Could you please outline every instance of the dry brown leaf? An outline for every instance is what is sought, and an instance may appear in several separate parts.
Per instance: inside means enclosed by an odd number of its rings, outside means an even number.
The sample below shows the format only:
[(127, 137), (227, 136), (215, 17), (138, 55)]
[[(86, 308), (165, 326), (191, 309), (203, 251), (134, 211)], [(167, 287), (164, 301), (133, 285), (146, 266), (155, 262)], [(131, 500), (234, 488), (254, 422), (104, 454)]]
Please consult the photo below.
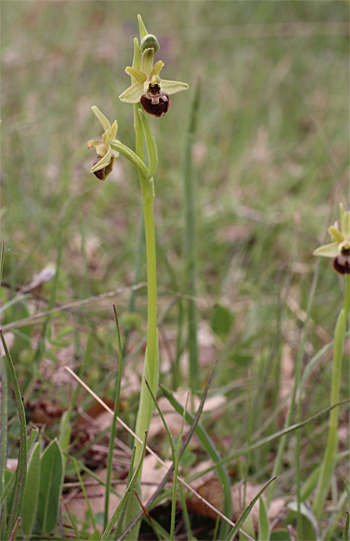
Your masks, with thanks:
[(56, 402), (45, 399), (40, 399), (33, 401), (28, 401), (27, 406), (28, 408), (32, 409), (31, 421), (37, 425), (44, 425), (47, 427), (51, 426), (56, 422), (60, 420), (64, 411), (62, 407), (58, 406)]
[(48, 265), (39, 273), (34, 276), (32, 281), (28, 285), (23, 287), (19, 292), (19, 294), (23, 294), (31, 292), (34, 294), (39, 294), (41, 289), (42, 284), (47, 282), (51, 280), (55, 276), (56, 272), (56, 267), (53, 265)]
[(64, 367), (67, 366), (72, 369), (74, 369), (74, 356), (75, 348), (74, 344), (70, 344), (70, 345), (61, 349), (56, 356), (56, 362), (49, 359), (43, 359), (43, 360), (40, 366), (40, 370), (41, 374), (45, 379), (50, 380), (55, 387), (70, 386), (75, 388), (77, 384), (75, 379), (70, 375), (68, 371), (64, 370)]
[[(166, 472), (164, 467), (159, 468), (156, 458), (151, 455), (149, 455), (144, 458), (141, 480), (142, 488), (142, 503), (145, 504), (155, 491), (163, 478)], [(75, 490), (66, 498), (66, 506), (76, 517), (80, 521), (84, 522), (87, 509), (87, 505), (84, 497), (81, 491)], [(105, 494), (105, 488), (101, 485), (95, 486), (86, 486), (86, 491), (88, 495), (91, 507), (95, 514), (104, 512)], [(109, 519), (110, 519), (121, 499), (112, 493), (110, 493), (109, 510)], [(122, 497), (125, 492), (126, 487), (126, 483), (122, 482), (115, 486), (116, 492)], [(99, 471), (99, 477), (104, 480), (106, 479), (106, 469)], [(167, 461), (166, 465), (169, 469), (171, 462)], [(97, 528), (101, 531), (101, 526)]]
[(219, 233), (220, 238), (229, 242), (234, 242), (248, 237), (250, 233), (251, 229), (249, 226), (241, 225), (230, 225), (221, 229)]
[[(197, 488), (196, 490), (200, 496), (201, 496), (205, 499), (216, 508), (222, 512), (223, 510), (222, 489), (221, 483), (218, 478), (213, 477)], [(210, 518), (214, 520), (217, 518), (217, 514), (198, 498), (194, 495), (187, 500), (187, 506), (189, 511), (194, 512), (203, 516)]]
[[(158, 404), (162, 412), (170, 432), (173, 437), (178, 437), (180, 433), (182, 422), (182, 415), (175, 411), (166, 397), (162, 397), (158, 399)], [(212, 419), (217, 419), (222, 413), (223, 408), (226, 403), (226, 398), (222, 395), (217, 395), (206, 399), (203, 410), (203, 412), (213, 412)], [(149, 441), (156, 436), (166, 434), (163, 423), (157, 411), (155, 411), (149, 431)], [(188, 396), (188, 391), (178, 391), (173, 394), (177, 401), (184, 407)], [(200, 401), (197, 396), (193, 399), (195, 411), (199, 408)], [(189, 427), (185, 422), (184, 434), (188, 433)], [(192, 442), (198, 441), (194, 434)]]
[[(222, 485), (219, 479), (211, 472), (207, 475), (204, 484), (202, 477), (191, 484), (202, 497), (219, 510), (223, 511), (222, 490)], [(262, 489), (264, 485), (247, 482), (245, 503), (243, 502), (244, 492), (244, 487), (243, 483), (238, 483), (231, 487), (231, 492), (233, 511), (232, 520), (236, 522), (244, 509)], [(188, 508), (190, 512), (195, 512), (201, 515), (215, 520), (217, 517), (216, 513), (195, 496), (191, 496), (187, 501)], [(284, 508), (286, 503), (284, 499), (279, 498), (272, 501), (268, 513), (270, 522), (276, 519)], [(259, 501), (254, 506), (251, 513), (255, 531), (258, 531), (259, 511)], [(199, 471), (206, 469), (210, 465), (210, 461), (205, 463), (205, 468), (201, 463)], [(190, 473), (195, 473), (194, 470)]]

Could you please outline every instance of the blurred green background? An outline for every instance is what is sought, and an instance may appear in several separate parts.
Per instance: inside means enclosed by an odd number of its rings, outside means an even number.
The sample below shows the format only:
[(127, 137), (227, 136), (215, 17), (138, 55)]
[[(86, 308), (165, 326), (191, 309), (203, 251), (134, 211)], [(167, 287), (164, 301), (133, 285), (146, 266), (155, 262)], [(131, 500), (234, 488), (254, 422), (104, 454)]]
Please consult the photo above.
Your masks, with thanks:
[[(223, 349), (231, 361), (221, 370), (233, 379), (257, 358), (269, 359), (284, 341), (296, 352), (300, 343), (301, 313), (305, 310), (316, 265), (312, 251), (324, 241), (327, 225), (338, 217), (338, 202), (349, 202), (349, 65), (348, 3), (341, 1), (258, 2), (213, 1), (18, 1), (1, 3), (2, 67), (1, 222), (6, 251), (4, 280), (14, 288), (26, 284), (49, 263), (55, 263), (61, 238), (63, 251), (56, 299), (62, 303), (107, 291), (132, 283), (140, 208), (140, 193), (136, 171), (123, 157), (118, 158), (112, 175), (103, 184), (88, 172), (96, 155), (86, 147), (87, 140), (101, 137), (101, 127), (91, 111), (92, 104), (98, 106), (111, 121), (118, 118), (118, 139), (133, 147), (133, 106), (121, 103), (117, 97), (130, 83), (123, 69), (132, 62), (133, 39), (138, 33), (136, 17), (140, 12), (149, 32), (156, 34), (161, 45), (157, 58), (165, 62), (161, 77), (187, 82), (191, 90), (173, 96), (169, 113), (161, 119), (150, 118), (159, 146), (160, 162), (156, 177), (156, 198), (155, 209), (158, 250), (159, 307), (163, 307), (183, 283), (183, 187), (182, 158), (191, 97), (197, 77), (201, 79), (201, 101), (193, 157), (197, 196), (198, 273), (196, 280), (200, 320), (210, 323), (216, 303), (227, 306), (235, 319)], [(315, 331), (320, 324), (325, 333), (332, 334), (341, 299), (341, 282), (331, 270), (331, 261), (322, 261), (312, 316), (314, 320), (309, 345), (310, 354), (325, 343)], [(145, 316), (145, 289), (138, 294), (137, 310)], [(113, 323), (111, 305), (105, 305), (99, 314)], [(127, 296), (117, 306), (122, 315), (127, 310)], [(168, 326), (174, 325), (175, 314), (169, 313)], [(145, 279), (145, 267), (143, 263), (139, 280)], [(51, 284), (46, 285), (43, 294), (49, 296)]]

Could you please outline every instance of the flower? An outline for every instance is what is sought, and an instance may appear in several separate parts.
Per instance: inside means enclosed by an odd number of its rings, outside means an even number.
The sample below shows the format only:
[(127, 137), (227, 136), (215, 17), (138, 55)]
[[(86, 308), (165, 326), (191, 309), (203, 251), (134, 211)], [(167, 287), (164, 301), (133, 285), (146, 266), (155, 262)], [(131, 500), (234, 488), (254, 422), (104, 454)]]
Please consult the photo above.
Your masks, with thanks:
[(111, 125), (109, 121), (96, 106), (92, 106), (92, 110), (101, 123), (105, 131), (102, 136), (102, 140), (91, 140), (86, 144), (89, 149), (95, 146), (98, 157), (94, 160), (91, 172), (95, 174), (96, 177), (103, 181), (106, 179), (113, 169), (114, 159), (118, 157), (119, 153), (115, 150), (111, 148), (110, 142), (118, 142), (115, 138), (118, 128), (116, 119), (112, 125)]
[(127, 74), (134, 78), (136, 82), (126, 89), (118, 98), (123, 102), (135, 104), (141, 102), (142, 107), (147, 113), (157, 117), (160, 117), (166, 113), (170, 106), (170, 99), (169, 95), (188, 89), (188, 85), (185, 83), (174, 81), (163, 80), (158, 76), (164, 64), (160, 59), (153, 67), (154, 48), (147, 48), (142, 52), (140, 69), (128, 66), (125, 70)]
[(328, 230), (333, 240), (331, 244), (324, 245), (316, 249), (313, 253), (313, 255), (333, 258), (333, 269), (341, 275), (350, 274), (350, 212), (344, 212), (342, 205), (341, 207), (341, 230), (340, 230), (337, 222), (332, 226)]

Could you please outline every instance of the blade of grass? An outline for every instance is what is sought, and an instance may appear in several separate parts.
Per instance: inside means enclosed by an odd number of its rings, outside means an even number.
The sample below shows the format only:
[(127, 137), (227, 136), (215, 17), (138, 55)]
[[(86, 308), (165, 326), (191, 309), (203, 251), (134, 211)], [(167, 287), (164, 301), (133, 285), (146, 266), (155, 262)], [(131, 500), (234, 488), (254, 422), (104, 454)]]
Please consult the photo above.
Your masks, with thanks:
[[(196, 492), (183, 478), (179, 477), (179, 481), (201, 501), (218, 515), (225, 521), (232, 526), (235, 524), (227, 517)], [(65, 366), (65, 368), (79, 383), (81, 385), (99, 402), (106, 411), (113, 415), (113, 411), (90, 389), (88, 385), (77, 376), (69, 367)], [(195, 419), (184, 443), (181, 452), (182, 453), (185, 447), (186, 447), (192, 436), (198, 421), (197, 415), (200, 415), (204, 402), (202, 403), (203, 399), (205, 399), (208, 387), (206, 387), (204, 391), (201, 403)], [(173, 472), (173, 466), (171, 466), (160, 484), (157, 490), (147, 503), (146, 507), (152, 504), (154, 500), (158, 495)], [(142, 444), (143, 444), (142, 440), (136, 436), (136, 435), (118, 416), (117, 420), (130, 434)], [(147, 445), (147, 451), (154, 456), (161, 465), (166, 468), (164, 461), (149, 447)], [(124, 537), (136, 523), (142, 515), (142, 511), (134, 520), (125, 531), (120, 539), (124, 538)], [(244, 536), (251, 541), (255, 541), (245, 532), (241, 531)], [(211, 374), (208, 379), (207, 385), (209, 385)], [(88, 470), (91, 476), (95, 478), (90, 471)], [(84, 469), (83, 465), (80, 466)], [(96, 478), (98, 480), (97, 475)]]
[(301, 422), (279, 431), (258, 441), (253, 443), (249, 446), (241, 448), (218, 462), (217, 462), (212, 466), (189, 478), (188, 482), (191, 482), (197, 478), (208, 473), (222, 464), (226, 464), (239, 457), (245, 455), (261, 446), (265, 445), (273, 441), (289, 434), (311, 423), (329, 412), (334, 408), (341, 405), (350, 403), (350, 399), (347, 399), (328, 407), (311, 417)]
[(153, 401), (162, 421), (168, 437), (171, 448), (172, 453), (172, 457), (174, 468), (174, 472), (173, 495), (172, 499), (171, 520), (171, 526), (170, 539), (173, 539), (174, 535), (175, 522), (176, 500), (176, 492), (178, 469), (178, 460), (180, 456), (180, 445), (182, 437), (183, 430), (184, 416), (183, 419), (182, 424), (178, 441), (178, 447), (176, 452), (173, 439), (166, 422), (161, 410), (160, 409), (155, 397), (146, 379), (145, 378), (145, 382), (150, 393)]
[(80, 537), (78, 528), (74, 518), (74, 516), (69, 509), (69, 508), (62, 499), (62, 502), (64, 506), (73, 529), (76, 537), (76, 539), (81, 540), (81, 537)]
[[(218, 476), (223, 486), (225, 499), (224, 502), (224, 514), (228, 517), (232, 517), (232, 508), (231, 485), (229, 476), (225, 467), (219, 466), (217, 469)], [(221, 461), (221, 458), (207, 433), (200, 423), (198, 423), (195, 429), (195, 431), (206, 451), (216, 465)], [(184, 411), (183, 407), (175, 398), (169, 390), (162, 385), (160, 387), (165, 395), (177, 412), (183, 415)], [(186, 419), (189, 424), (194, 423), (194, 417), (188, 410), (186, 413)], [(220, 534), (220, 538), (223, 538), (222, 530), (223, 526), (221, 526)], [(224, 532), (226, 536), (228, 532)]]
[(248, 506), (247, 506), (238, 519), (234, 527), (229, 534), (227, 538), (227, 541), (233, 541), (234, 537), (238, 534), (239, 529), (247, 518), (255, 504), (262, 495), (263, 493), (271, 484), (276, 478), (274, 477), (267, 482), (262, 489), (255, 497)]
[(187, 397), (183, 415), (182, 418), (182, 422), (179, 435), (178, 440), (175, 457), (174, 472), (173, 490), (172, 503), (171, 522), (170, 537), (171, 541), (175, 540), (174, 539), (175, 523), (176, 503), (177, 483), (178, 472), (179, 468), (181, 445), (183, 432), (184, 428), (185, 416), (187, 409), (189, 394)]
[(117, 335), (118, 356), (119, 360), (119, 367), (117, 381), (115, 400), (114, 411), (111, 429), (107, 462), (106, 487), (105, 499), (104, 516), (104, 529), (106, 529), (108, 522), (108, 514), (110, 490), (111, 479), (113, 463), (113, 458), (114, 442), (116, 433), (116, 429), (117, 415), (119, 406), (121, 383), (122, 368), (123, 364), (120, 331), (117, 313), (115, 305), (113, 303), (113, 308), (115, 320)]
[(4, 474), (6, 466), (7, 452), (8, 424), (8, 402), (9, 390), (7, 374), (5, 363), (1, 355), (0, 358), (0, 376), (2, 384), (1, 403), (1, 422), (0, 445), (0, 470), (1, 474), (0, 491), (0, 498), (5, 488), (5, 479)]
[(348, 510), (346, 513), (346, 518), (344, 530), (343, 534), (342, 541), (348, 541), (350, 528), (349, 529), (350, 522), (350, 518)]
[[(114, 535), (115, 541), (119, 537), (123, 522), (124, 517), (126, 510), (126, 506), (125, 504), (116, 522)], [(131, 482), (134, 469), (134, 461), (136, 452), (136, 448), (134, 446), (132, 453), (130, 461), (129, 471), (127, 479), (127, 487)]]
[[(193, 540), (193, 536), (188, 512), (184, 493), (183, 486), (180, 482), (179, 487), (180, 499), (182, 507), (185, 526), (188, 540), (191, 541)], [(219, 521), (219, 517), (218, 515), (217, 521)]]
[(188, 291), (189, 297), (187, 304), (187, 343), (189, 352), (190, 380), (190, 387), (193, 394), (198, 391), (200, 378), (199, 369), (197, 329), (197, 309), (195, 300), (195, 283), (191, 278), (196, 274), (196, 194), (195, 181), (193, 172), (192, 153), (193, 142), (196, 129), (200, 98), (200, 82), (197, 78), (189, 115), (189, 123), (185, 137), (184, 162), (184, 210), (185, 216), (184, 239), (184, 247), (185, 271), (186, 281), (191, 281)]
[[(200, 416), (202, 412), (214, 369), (216, 365), (217, 360), (213, 366), (208, 378), (198, 410), (185, 441), (182, 446), (180, 453), (180, 457), (182, 455), (191, 439), (194, 432), (199, 421)], [(180, 477), (178, 477), (179, 481), (202, 501), (207, 507), (211, 509), (226, 522), (233, 527), (234, 524), (231, 520), (198, 494), (193, 488)], [(151, 505), (165, 485), (172, 474), (174, 470), (174, 463), (168, 470), (168, 471), (159, 485), (156, 491), (148, 501), (145, 508), (147, 508)], [(142, 511), (129, 526), (120, 539), (123, 539), (124, 537), (142, 515)], [(252, 538), (244, 531), (240, 530), (241, 534), (245, 536), (247, 539), (252, 540)], [(230, 500), (231, 498), (231, 492), (230, 494)], [(232, 513), (228, 516), (232, 516)]]
[(80, 484), (88, 510), (87, 513), (90, 518), (92, 526), (94, 531), (94, 536), (98, 531), (96, 525), (94, 514), (91, 507), (88, 495), (87, 494), (80, 472), (78, 464), (74, 457), (72, 457), (72, 461), (73, 461)]
[(143, 444), (140, 458), (136, 468), (132, 476), (130, 483), (127, 487), (124, 495), (107, 526), (102, 535), (101, 541), (106, 541), (112, 529), (118, 518), (125, 506), (130, 493), (138, 481), (142, 466), (146, 450), (147, 444), (147, 433), (146, 431)]
[(8, 350), (3, 334), (2, 330), (0, 330), (0, 334), (11, 379), (14, 391), (20, 423), (20, 446), (18, 460), (18, 464), (16, 472), (16, 477), (17, 485), (15, 489), (15, 495), (13, 513), (10, 520), (9, 527), (9, 531), (13, 530), (21, 511), (26, 482), (27, 464), (27, 444), (26, 421), (25, 412), (21, 395), (15, 370), (12, 359)]

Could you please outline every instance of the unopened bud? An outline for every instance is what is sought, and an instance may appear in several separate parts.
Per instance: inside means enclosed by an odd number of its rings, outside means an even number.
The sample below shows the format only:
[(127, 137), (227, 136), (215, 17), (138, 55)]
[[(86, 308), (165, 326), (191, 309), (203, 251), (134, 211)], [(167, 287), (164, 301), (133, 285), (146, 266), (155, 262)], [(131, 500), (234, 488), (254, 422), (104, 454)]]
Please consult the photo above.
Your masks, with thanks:
[(140, 52), (142, 53), (147, 49), (153, 49), (155, 55), (159, 50), (160, 46), (158, 41), (156, 37), (155, 36), (151, 34), (147, 34), (142, 40), (140, 46)]

